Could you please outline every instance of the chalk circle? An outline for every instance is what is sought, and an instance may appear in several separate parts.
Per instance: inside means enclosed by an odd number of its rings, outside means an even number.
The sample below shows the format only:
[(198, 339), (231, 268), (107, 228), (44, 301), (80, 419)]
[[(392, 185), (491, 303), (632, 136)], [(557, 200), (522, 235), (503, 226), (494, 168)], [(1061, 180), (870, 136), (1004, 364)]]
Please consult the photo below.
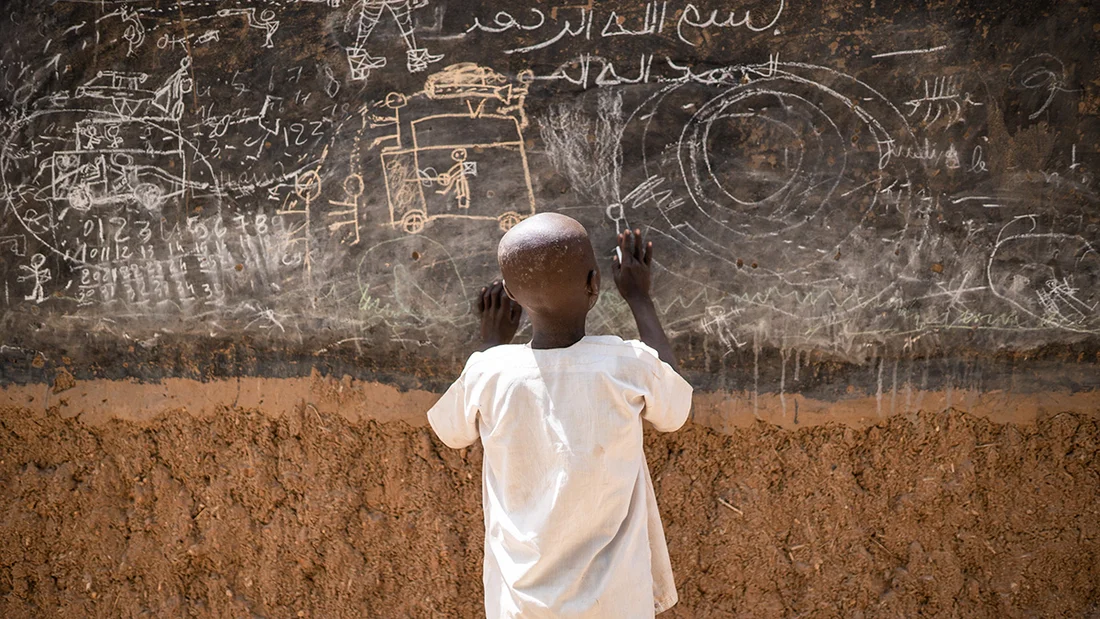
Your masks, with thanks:
[(498, 223), (499, 227), (502, 232), (507, 232), (516, 225), (522, 221), (522, 217), (516, 212), (509, 211), (502, 214), (498, 217)]
[(424, 229), (427, 219), (426, 214), (420, 210), (410, 210), (403, 215), (400, 221), (400, 225), (403, 230), (410, 234), (417, 234)]
[(344, 181), (343, 187), (347, 196), (354, 199), (361, 197), (364, 191), (364, 182), (362, 176), (358, 174), (350, 174)]
[(359, 294), (349, 297), (357, 301), (359, 310), (368, 321), (375, 320), (394, 326), (420, 326), (431, 329), (450, 329), (452, 321), (459, 319), (470, 311), (461, 273), (447, 247), (431, 238), (420, 235), (401, 237), (379, 243), (368, 248), (358, 261), (356, 276)]
[(701, 167), (705, 167), (705, 179), (724, 196), (741, 206), (756, 206), (771, 202), (778, 208), (784, 192), (793, 186), (802, 170), (805, 147), (802, 135), (812, 135), (814, 125), (799, 117), (791, 118), (791, 106), (783, 97), (751, 92), (736, 100), (721, 103), (713, 116), (705, 120), (702, 126), (699, 147), (702, 151), (691, 155), (701, 158)]
[[(609, 218), (623, 212), (630, 223), (643, 221), (689, 250), (685, 256), (707, 256), (704, 268), (696, 261), (667, 267), (695, 273), (706, 267), (715, 278), (735, 268), (738, 256), (751, 255), (759, 258), (762, 267), (752, 272), (738, 271), (743, 277), (778, 278), (784, 286), (808, 284), (847, 275), (846, 265), (833, 256), (875, 256), (886, 238), (902, 238), (908, 229), (905, 212), (880, 206), (884, 188), (890, 183), (909, 188), (910, 174), (895, 149), (915, 141), (910, 125), (895, 105), (867, 84), (830, 68), (796, 63), (725, 67), (705, 75), (712, 83), (685, 82), (660, 88), (632, 110), (624, 123), (618, 197), (623, 206), (607, 209)], [(874, 260), (875, 269), (887, 273), (889, 265)]]
[(133, 166), (134, 162), (133, 156), (128, 153), (119, 152), (110, 154), (111, 165), (122, 168), (127, 168)]
[(156, 185), (149, 183), (140, 183), (134, 189), (134, 197), (138, 203), (147, 210), (152, 211), (157, 210), (161, 205), (164, 199), (164, 192), (162, 188)]
[(91, 204), (91, 199), (89, 191), (84, 185), (75, 185), (68, 191), (67, 199), (69, 206), (78, 211), (83, 212), (90, 210)]
[(71, 170), (79, 165), (79, 159), (77, 156), (69, 154), (62, 154), (64, 155), (59, 155), (54, 158), (55, 163), (59, 172)]
[(398, 109), (407, 105), (407, 98), (403, 93), (391, 92), (385, 97), (385, 106), (391, 109)]
[[(848, 142), (824, 109), (778, 78), (724, 92), (706, 102), (684, 127), (679, 146), (687, 189), (696, 204), (721, 222), (767, 234), (803, 225), (827, 206), (829, 197), (845, 171)], [(728, 220), (731, 213), (740, 219)]]
[(312, 170), (299, 175), (295, 179), (295, 191), (298, 197), (308, 202), (315, 200), (321, 193), (321, 180), (317, 172)]
[(990, 255), (986, 273), (990, 291), (999, 299), (1034, 321), (1036, 326), (1088, 333), (1100, 333), (1100, 249), (1082, 237), (1074, 234), (1037, 232), (1037, 227), (1026, 219), (1011, 223), (1003, 229)]

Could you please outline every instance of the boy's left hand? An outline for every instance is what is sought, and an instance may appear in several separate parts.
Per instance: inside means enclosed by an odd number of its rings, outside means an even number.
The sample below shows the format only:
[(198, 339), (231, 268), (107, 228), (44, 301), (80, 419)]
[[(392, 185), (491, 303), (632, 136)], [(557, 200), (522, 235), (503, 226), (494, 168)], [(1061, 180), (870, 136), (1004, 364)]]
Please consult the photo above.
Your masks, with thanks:
[(495, 281), (490, 286), (482, 288), (477, 300), (476, 306), (480, 319), (480, 332), (483, 345), (481, 350), (485, 350), (494, 346), (511, 343), (519, 325), (522, 313), (522, 307), (510, 298), (504, 290), (503, 282)]

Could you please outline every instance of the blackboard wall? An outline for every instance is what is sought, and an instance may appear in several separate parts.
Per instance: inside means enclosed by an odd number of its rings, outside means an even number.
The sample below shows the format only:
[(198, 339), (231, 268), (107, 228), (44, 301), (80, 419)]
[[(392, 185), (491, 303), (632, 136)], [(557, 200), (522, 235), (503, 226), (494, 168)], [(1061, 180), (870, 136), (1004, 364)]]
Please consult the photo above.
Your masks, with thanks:
[[(453, 376), (474, 346), (473, 292), (496, 275), (495, 246), (505, 229), (534, 212), (558, 211), (586, 224), (601, 256), (610, 257), (614, 234), (627, 226), (645, 229), (658, 250), (656, 299), (694, 383), (706, 388), (869, 392), (903, 381), (991, 388), (1086, 391), (1100, 384), (1100, 209), (1096, 179), (1100, 117), (1097, 7), (1087, 2), (676, 2), (547, 3), (387, 0), (45, 2), (9, 0), (0, 25), (0, 381), (43, 381), (60, 365), (81, 376), (154, 378), (303, 375), (314, 369), (436, 389)], [(628, 310), (609, 286), (590, 318), (590, 331), (634, 334)]]

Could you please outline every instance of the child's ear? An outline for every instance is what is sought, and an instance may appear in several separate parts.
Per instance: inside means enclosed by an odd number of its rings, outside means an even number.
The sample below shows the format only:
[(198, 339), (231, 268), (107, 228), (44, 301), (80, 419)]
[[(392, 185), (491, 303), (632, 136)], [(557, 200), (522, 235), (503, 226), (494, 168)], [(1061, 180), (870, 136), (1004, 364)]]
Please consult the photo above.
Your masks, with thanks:
[(589, 295), (594, 298), (598, 297), (600, 289), (601, 279), (600, 271), (597, 269), (593, 269), (589, 271), (586, 284), (586, 290)]
[(507, 284), (506, 280), (502, 278), (501, 283), (502, 283), (503, 289), (508, 298), (515, 302), (519, 303), (518, 302), (510, 291)]

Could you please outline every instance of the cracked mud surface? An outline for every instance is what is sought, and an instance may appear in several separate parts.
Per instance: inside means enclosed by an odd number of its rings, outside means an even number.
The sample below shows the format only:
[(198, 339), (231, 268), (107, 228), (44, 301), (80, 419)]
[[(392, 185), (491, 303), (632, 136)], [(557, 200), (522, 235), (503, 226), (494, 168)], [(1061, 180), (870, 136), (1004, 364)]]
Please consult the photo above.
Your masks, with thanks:
[[(280, 417), (235, 408), (204, 419), (180, 410), (144, 423), (117, 420), (95, 425), (19, 408), (0, 409), (0, 615), (7, 617), (475, 617), (481, 615), (480, 449), (448, 450), (427, 430), (400, 422), (352, 421), (308, 407)], [(1100, 616), (1100, 423), (1092, 416), (1070, 413), (1047, 416), (1033, 425), (1001, 424), (953, 411), (895, 416), (866, 430), (833, 425), (791, 431), (761, 424), (720, 434), (696, 424), (670, 435), (647, 434), (646, 444), (682, 600), (666, 617), (755, 616), (876, 617), (916, 616)]]

